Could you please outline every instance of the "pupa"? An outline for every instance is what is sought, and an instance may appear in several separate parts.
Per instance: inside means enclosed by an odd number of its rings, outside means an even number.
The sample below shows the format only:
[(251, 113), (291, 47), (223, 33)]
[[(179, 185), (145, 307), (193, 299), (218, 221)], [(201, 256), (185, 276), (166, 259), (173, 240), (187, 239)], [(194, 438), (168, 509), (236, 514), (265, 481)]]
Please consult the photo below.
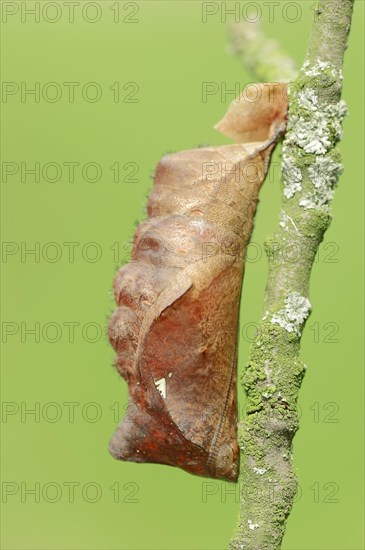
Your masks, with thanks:
[(225, 116), (215, 127), (237, 143), (229, 145), (196, 148), (164, 156), (157, 165), (153, 188), (147, 204), (148, 218), (139, 225), (135, 234), (130, 262), (119, 269), (114, 280), (114, 291), (117, 307), (109, 322), (109, 338), (116, 352), (116, 368), (128, 384), (129, 394), (127, 413), (112, 437), (109, 448), (115, 458), (128, 461), (160, 463), (179, 467), (191, 473), (232, 481), (237, 479), (238, 467), (236, 375), (239, 307), (244, 268), (245, 251), (251, 235), (259, 190), (266, 174), (272, 149), (285, 128), (287, 108), (286, 84), (250, 84), (230, 106)]

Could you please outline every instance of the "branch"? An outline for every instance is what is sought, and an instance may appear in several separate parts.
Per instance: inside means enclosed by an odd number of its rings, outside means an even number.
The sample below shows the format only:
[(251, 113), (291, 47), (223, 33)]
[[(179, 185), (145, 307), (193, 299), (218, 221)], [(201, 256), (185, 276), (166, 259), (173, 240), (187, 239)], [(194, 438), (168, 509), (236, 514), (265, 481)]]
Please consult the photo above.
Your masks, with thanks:
[(230, 49), (233, 53), (237, 54), (243, 63), (254, 77), (256, 82), (285, 82), (293, 80), (296, 76), (298, 71), (292, 58), (283, 50), (281, 46), (276, 40), (270, 39), (264, 34), (259, 23), (253, 22), (242, 22), (229, 25)]
[(331, 12), (327, 11), (330, 4), (321, 0), (317, 12), (306, 60), (295, 82), (290, 85), (289, 100), (289, 118), (286, 136), (283, 145), (282, 171), (283, 185), (282, 208), (279, 226), (274, 235), (265, 242), (269, 263), (269, 272), (265, 295), (264, 315), (258, 326), (257, 335), (250, 351), (249, 361), (243, 374), (242, 383), (247, 394), (246, 415), (239, 427), (239, 442), (241, 450), (240, 482), (241, 486), (240, 514), (237, 529), (230, 543), (230, 550), (275, 550), (280, 548), (285, 529), (285, 522), (291, 510), (297, 487), (297, 482), (292, 463), (292, 441), (299, 424), (296, 406), (299, 391), (306, 367), (299, 358), (301, 334), (311, 308), (309, 300), (309, 281), (315, 255), (331, 220), (330, 205), (342, 167), (336, 145), (341, 138), (341, 125), (346, 112), (345, 102), (341, 101), (342, 64), (351, 22), (353, 0), (335, 0), (330, 2)]

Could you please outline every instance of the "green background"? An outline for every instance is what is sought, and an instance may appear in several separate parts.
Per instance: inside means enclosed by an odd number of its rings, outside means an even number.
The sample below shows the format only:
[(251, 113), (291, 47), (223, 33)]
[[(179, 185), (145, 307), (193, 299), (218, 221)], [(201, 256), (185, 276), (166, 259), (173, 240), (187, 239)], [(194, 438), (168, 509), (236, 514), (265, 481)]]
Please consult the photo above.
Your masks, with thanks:
[[(8, 253), (3, 256), (2, 447), (2, 545), (3, 549), (225, 549), (238, 514), (238, 492), (233, 485), (196, 477), (170, 467), (117, 462), (108, 455), (107, 443), (126, 405), (126, 385), (111, 366), (114, 355), (105, 335), (107, 319), (114, 307), (111, 292), (114, 270), (128, 254), (135, 221), (142, 218), (145, 197), (152, 185), (150, 175), (160, 157), (168, 151), (188, 149), (200, 143), (218, 144), (229, 143), (211, 127), (221, 118), (233, 96), (222, 101), (219, 93), (202, 102), (202, 82), (225, 83), (230, 90), (251, 80), (238, 61), (227, 52), (226, 28), (219, 13), (202, 23), (200, 1), (138, 1), (137, 23), (123, 21), (135, 8), (120, 1), (120, 22), (114, 22), (116, 2), (97, 2), (103, 16), (93, 24), (81, 17), (81, 5), (75, 8), (75, 22), (69, 23), (67, 9), (61, 1), (62, 18), (51, 24), (57, 13), (51, 5), (37, 23), (32, 15), (21, 20), (21, 3), (31, 8), (35, 2), (11, 2), (20, 9), (2, 24), (3, 82), (25, 83), (28, 88), (56, 81), (63, 93), (57, 103), (15, 93), (2, 102), (4, 141), (1, 161), (15, 163), (20, 171), (2, 182), (2, 237)], [(301, 427), (295, 439), (294, 451), (300, 491), (288, 524), (283, 546), (285, 550), (364, 549), (362, 485), (363, 447), (362, 288), (363, 272), (363, 105), (363, 2), (358, 0), (344, 70), (344, 95), (349, 107), (342, 150), (345, 169), (333, 205), (334, 220), (319, 253), (312, 277), (311, 300), (314, 307), (303, 338), (302, 357), (308, 367), (300, 398)], [(277, 152), (271, 173), (263, 188), (245, 275), (242, 307), (239, 369), (245, 364), (254, 323), (261, 315), (267, 265), (262, 248), (263, 239), (278, 221), (280, 197)], [(268, 8), (262, 3), (262, 23), (269, 34), (280, 39), (299, 64), (303, 61), (313, 16), (313, 2), (299, 2), (300, 20), (289, 22), (296, 15), (281, 3), (270, 22)], [(52, 161), (63, 167), (62, 178), (54, 182), (28, 175), (21, 181), (21, 162), (29, 168), (36, 162), (43, 166)], [(80, 91), (87, 82), (98, 82), (103, 94), (98, 102), (87, 102)], [(92, 182), (92, 169), (84, 178), (80, 168), (90, 161), (102, 167), (101, 180)], [(122, 102), (133, 87), (123, 88), (130, 81), (139, 85), (135, 103)], [(79, 82), (73, 103), (69, 102), (65, 82)], [(72, 183), (63, 162), (80, 162)], [(129, 162), (138, 164), (137, 182), (122, 181), (132, 171)], [(39, 257), (21, 254), (23, 248), (39, 246)], [(120, 101), (116, 103), (109, 85), (120, 83)], [(120, 181), (115, 183), (110, 166), (120, 163)], [(76, 242), (74, 261), (70, 261), (66, 242)], [(25, 333), (39, 322), (40, 336)], [(39, 483), (39, 500), (27, 491)], [(73, 339), (69, 337), (68, 323), (77, 323)], [(76, 403), (73, 422), (69, 415), (69, 402)], [(69, 499), (69, 482), (75, 482), (74, 499)], [(97, 12), (91, 7), (85, 16), (92, 20)], [(38, 417), (25, 411), (39, 407)], [(47, 179), (54, 177), (51, 167)]]

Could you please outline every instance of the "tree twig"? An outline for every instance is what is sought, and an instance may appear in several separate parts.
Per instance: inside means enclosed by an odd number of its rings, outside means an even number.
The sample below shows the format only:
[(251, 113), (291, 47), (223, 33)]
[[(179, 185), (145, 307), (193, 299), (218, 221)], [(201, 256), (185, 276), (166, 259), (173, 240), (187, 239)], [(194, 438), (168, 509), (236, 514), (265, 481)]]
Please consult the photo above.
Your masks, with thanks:
[(293, 80), (296, 76), (298, 72), (294, 61), (284, 50), (276, 40), (268, 38), (263, 31), (259, 22), (245, 22), (233, 23), (229, 26), (230, 51), (238, 56), (242, 62), (248, 69), (257, 82), (285, 82)]
[(309, 291), (310, 274), (316, 253), (331, 220), (330, 204), (342, 167), (336, 145), (341, 138), (341, 129), (347, 106), (341, 99), (342, 64), (351, 22), (353, 0), (334, 0), (329, 3), (322, 0), (318, 5), (306, 60), (296, 80), (290, 85), (288, 126), (283, 146), (282, 172), (283, 184), (282, 208), (279, 225), (274, 235), (264, 243), (269, 259), (269, 272), (265, 295), (264, 315), (260, 323), (242, 379), (247, 398), (245, 418), (239, 426), (239, 442), (241, 450), (240, 482), (241, 486), (240, 514), (237, 529), (230, 543), (230, 550), (275, 550), (280, 548), (285, 529), (285, 522), (291, 510), (297, 486), (297, 482), (292, 463), (292, 440), (298, 428), (297, 398), (306, 367), (299, 358), (301, 334), (310, 312)]

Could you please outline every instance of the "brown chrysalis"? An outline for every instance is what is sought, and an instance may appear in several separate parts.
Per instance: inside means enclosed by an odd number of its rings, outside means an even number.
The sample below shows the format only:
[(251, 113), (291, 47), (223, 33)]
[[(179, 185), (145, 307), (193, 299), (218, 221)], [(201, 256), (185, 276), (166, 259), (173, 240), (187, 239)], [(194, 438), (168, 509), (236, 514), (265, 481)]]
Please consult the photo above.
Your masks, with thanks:
[(236, 480), (238, 466), (236, 382), (237, 343), (239, 303), (244, 266), (245, 249), (250, 238), (259, 190), (265, 175), (271, 151), (279, 134), (284, 129), (287, 106), (286, 84), (257, 84), (246, 89), (231, 105), (226, 115), (216, 128), (239, 143), (231, 145), (198, 148), (165, 156), (158, 163), (152, 192), (147, 205), (148, 219), (140, 224), (135, 235), (131, 262), (117, 272), (114, 282), (115, 299), (118, 306), (111, 319), (109, 329), (110, 340), (117, 353), (116, 366), (129, 385), (129, 404), (126, 416), (117, 429), (110, 443), (110, 451), (115, 458), (123, 460), (160, 463), (178, 466), (192, 473), (221, 479)]

